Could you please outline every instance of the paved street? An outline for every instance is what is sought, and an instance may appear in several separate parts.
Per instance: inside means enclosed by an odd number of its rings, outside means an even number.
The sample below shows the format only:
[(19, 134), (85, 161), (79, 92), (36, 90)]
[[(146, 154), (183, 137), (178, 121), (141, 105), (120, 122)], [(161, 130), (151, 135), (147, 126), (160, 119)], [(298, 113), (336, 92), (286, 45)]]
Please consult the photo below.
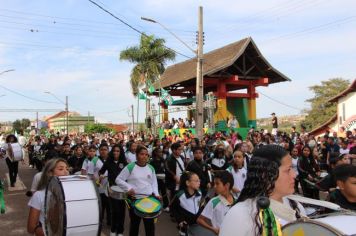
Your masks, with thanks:
[[(30, 188), (32, 180), (32, 177), (38, 172), (34, 169), (30, 169), (27, 165), (20, 163), (19, 168), (19, 175), (26, 189), (21, 186), (15, 186), (15, 188), (9, 190), (6, 183), (5, 195), (6, 209), (6, 213), (0, 216), (0, 236), (23, 235), (28, 235), (26, 229), (28, 210), (27, 204), (29, 199), (25, 194)], [(173, 236), (177, 235), (177, 232), (175, 223), (172, 223), (167, 213), (162, 213), (162, 215), (160, 216), (156, 225), (156, 236)], [(8, 171), (5, 161), (2, 158), (0, 161), (0, 178), (4, 180)], [(128, 215), (127, 213), (125, 231), (125, 235), (128, 235), (129, 223)], [(104, 225), (102, 235), (109, 235), (109, 230), (108, 226)], [(143, 223), (141, 223), (141, 231), (140, 236), (144, 236)], [(24, 190), (17, 190), (22, 189)]]

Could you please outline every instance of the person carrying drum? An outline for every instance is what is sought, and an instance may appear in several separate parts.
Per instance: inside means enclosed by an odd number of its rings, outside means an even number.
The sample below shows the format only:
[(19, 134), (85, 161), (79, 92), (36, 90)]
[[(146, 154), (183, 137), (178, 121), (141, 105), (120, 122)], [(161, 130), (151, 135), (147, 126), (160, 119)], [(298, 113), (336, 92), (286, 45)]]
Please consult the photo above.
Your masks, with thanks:
[[(156, 208), (160, 207), (155, 199), (152, 199), (152, 194), (154, 198), (162, 199), (159, 195), (158, 188), (157, 179), (156, 174), (154, 169), (148, 162), (148, 151), (146, 147), (139, 145), (136, 149), (136, 155), (137, 161), (129, 164), (124, 168), (114, 182), (129, 195), (130, 200), (134, 203), (138, 200), (144, 199), (150, 202), (150, 205), (157, 205)], [(154, 218), (148, 218), (142, 217), (137, 214), (135, 210), (135, 204), (132, 204), (129, 212), (131, 221), (130, 222), (130, 236), (138, 236), (139, 232), (139, 226), (142, 218), (145, 228), (146, 236), (155, 236), (155, 231)], [(141, 206), (141, 210), (144, 210), (144, 206)]]
[[(104, 163), (103, 167), (99, 171), (100, 179), (106, 178), (105, 173), (107, 171), (109, 186), (110, 187), (116, 186), (115, 180), (120, 173), (127, 164), (126, 157), (125, 159), (124, 151), (122, 147), (118, 145), (114, 145), (111, 150), (109, 154), (109, 158)], [(111, 209), (111, 231), (110, 236), (123, 236), (126, 206), (125, 199), (117, 199), (112, 193), (111, 195), (109, 189), (109, 198)]]
[(52, 159), (47, 162), (42, 172), (43, 172), (36, 191), (30, 200), (28, 204), (30, 208), (28, 219), (27, 228), (28, 233), (33, 234), (36, 236), (44, 236), (44, 220), (45, 214), (44, 210), (45, 206), (45, 198), (46, 188), (52, 176), (65, 176), (69, 174), (69, 169), (68, 171), (69, 166), (65, 160), (60, 158)]
[(295, 220), (300, 217), (305, 215), (304, 208), (298, 203), (285, 197), (294, 193), (294, 183), (296, 175), (292, 167), (292, 161), (288, 152), (282, 147), (278, 145), (264, 145), (254, 151), (253, 156), (248, 166), (247, 174), (247, 178), (236, 205), (233, 206), (226, 215), (220, 228), (220, 236), (226, 236), (255, 235), (278, 236), (282, 235), (280, 226)]
[(155, 147), (152, 152), (152, 157), (150, 163), (154, 168), (157, 176), (158, 188), (163, 200), (163, 207), (164, 211), (169, 212), (169, 200), (167, 195), (167, 191), (165, 183), (165, 161), (163, 158), (163, 152), (161, 148), (159, 147)]
[[(18, 140), (15, 135), (11, 134), (6, 137), (6, 141), (4, 145), (3, 143), (2, 149), (6, 151), (5, 158), (9, 171), (10, 186), (15, 188), (16, 179), (17, 181), (18, 169), (18, 162), (23, 159), (23, 154), (21, 145), (18, 142)], [(3, 158), (3, 154), (1, 152), (0, 154), (0, 158)]]
[(179, 235), (186, 236), (202, 236), (209, 235), (210, 231), (201, 226), (196, 223), (197, 219), (203, 209), (203, 201), (201, 192), (199, 190), (200, 184), (200, 180), (197, 174), (193, 172), (187, 171), (182, 174), (181, 179), (179, 190), (172, 200), (171, 207), (172, 212), (178, 224), (179, 230)]

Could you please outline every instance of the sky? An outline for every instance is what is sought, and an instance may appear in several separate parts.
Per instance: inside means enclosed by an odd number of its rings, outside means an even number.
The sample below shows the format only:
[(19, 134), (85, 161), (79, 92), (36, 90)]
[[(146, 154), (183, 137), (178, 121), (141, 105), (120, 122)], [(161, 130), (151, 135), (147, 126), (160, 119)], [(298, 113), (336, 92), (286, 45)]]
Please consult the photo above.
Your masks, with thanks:
[[(53, 114), (53, 110), (64, 110), (65, 95), (69, 97), (69, 110), (78, 112), (84, 115), (91, 114), (100, 122), (124, 123), (130, 121), (130, 108), (133, 103), (136, 117), (137, 101), (132, 95), (129, 80), (133, 64), (119, 60), (120, 51), (138, 44), (140, 35), (87, 0), (0, 0), (0, 73), (10, 69), (16, 70), (0, 74), (0, 121), (10, 121), (23, 118), (35, 119), (35, 112), (2, 112), (6, 109), (50, 109), (50, 112), (40, 112), (39, 116)], [(356, 0), (252, 0), (248, 1), (226, 0), (178, 0), (93, 0), (124, 21), (141, 31), (165, 39), (167, 46), (189, 57), (194, 57), (193, 53), (180, 42), (158, 25), (140, 20), (142, 16), (154, 19), (167, 27), (191, 47), (196, 48), (195, 41), (198, 19), (198, 7), (203, 5), (205, 38), (204, 53), (249, 36), (253, 39), (264, 56), (273, 66), (293, 81), (275, 84), (266, 87), (258, 87), (257, 118), (267, 117), (274, 111), (278, 116), (299, 114), (310, 105), (304, 101), (313, 96), (308, 87), (329, 79), (339, 77), (353, 81), (356, 77)], [(144, 102), (141, 100), (139, 120), (144, 121)], [(175, 61), (167, 63), (167, 66), (187, 59), (179, 54)], [(175, 113), (174, 117), (184, 117), (185, 113)]]

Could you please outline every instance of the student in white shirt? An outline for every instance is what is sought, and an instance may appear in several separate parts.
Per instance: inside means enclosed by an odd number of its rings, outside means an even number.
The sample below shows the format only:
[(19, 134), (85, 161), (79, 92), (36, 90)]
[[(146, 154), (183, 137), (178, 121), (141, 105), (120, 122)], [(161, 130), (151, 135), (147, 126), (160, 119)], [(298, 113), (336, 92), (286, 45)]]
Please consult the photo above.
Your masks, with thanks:
[(66, 161), (60, 158), (55, 158), (57, 159), (52, 159), (47, 162), (42, 172), (43, 173), (37, 187), (36, 191), (30, 200), (28, 204), (30, 208), (28, 219), (27, 228), (28, 233), (37, 236), (44, 236), (44, 217), (45, 197), (46, 187), (49, 181), (52, 176), (65, 176), (69, 174), (69, 167)]
[[(294, 221), (305, 214), (303, 207), (296, 202), (285, 198), (289, 195), (294, 193), (294, 183), (296, 175), (292, 167), (292, 159), (287, 151), (282, 147), (278, 145), (265, 145), (255, 150), (248, 167), (247, 174), (247, 179), (236, 204), (232, 207), (226, 215), (220, 229), (220, 236), (247, 236), (255, 235), (278, 236), (282, 235), (280, 229), (281, 225)], [(257, 205), (261, 196), (267, 197), (270, 203), (268, 208), (264, 209)], [(258, 216), (265, 214), (265, 211), (273, 212), (262, 219)], [(263, 230), (265, 228), (272, 228), (272, 234)]]
[(214, 180), (214, 186), (215, 192), (219, 195), (209, 200), (207, 204), (199, 217), (198, 216), (197, 222), (204, 227), (208, 229), (216, 235), (220, 234), (219, 233), (220, 227), (223, 220), (226, 214), (234, 203), (235, 203), (235, 199), (231, 191), (234, 185), (234, 179), (232, 175), (227, 171), (219, 171), (215, 173)]
[(128, 143), (128, 149), (125, 153), (125, 158), (126, 156), (127, 163), (135, 162), (136, 160), (136, 153), (137, 145), (134, 141)]
[(81, 173), (83, 175), (87, 175), (92, 179), (96, 181), (99, 179), (99, 175), (98, 173), (101, 168), (102, 168), (103, 164), (103, 163), (96, 155), (96, 149), (97, 149), (95, 145), (91, 145), (88, 150), (87, 157), (84, 161), (82, 166)]
[[(115, 181), (117, 185), (125, 191), (132, 198), (141, 198), (152, 195), (159, 199), (162, 199), (159, 195), (158, 188), (157, 179), (154, 168), (148, 163), (148, 151), (146, 147), (139, 145), (136, 150), (137, 161), (127, 165), (121, 172)], [(146, 236), (155, 236), (155, 230), (154, 219), (147, 219), (137, 216), (134, 211), (133, 206), (130, 209), (130, 236), (138, 236), (139, 232), (139, 226), (142, 218), (145, 227)]]
[(233, 164), (227, 169), (232, 175), (234, 180), (234, 184), (232, 189), (232, 193), (233, 191), (235, 197), (237, 198), (242, 189), (243, 189), (245, 181), (247, 177), (247, 170), (248, 169), (244, 168), (244, 157), (243, 152), (239, 151), (235, 151), (233, 155)]

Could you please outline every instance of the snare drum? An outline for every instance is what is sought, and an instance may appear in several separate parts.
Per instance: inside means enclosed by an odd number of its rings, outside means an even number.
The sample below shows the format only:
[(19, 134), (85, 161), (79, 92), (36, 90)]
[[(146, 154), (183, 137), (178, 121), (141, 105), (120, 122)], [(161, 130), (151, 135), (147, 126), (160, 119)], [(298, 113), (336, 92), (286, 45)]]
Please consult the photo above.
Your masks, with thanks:
[(161, 174), (156, 174), (158, 180), (165, 180), (165, 174), (163, 173)]
[(142, 218), (148, 218), (146, 219), (154, 218), (158, 217), (161, 213), (161, 202), (156, 198), (152, 196), (148, 196), (150, 197), (146, 197), (139, 199), (137, 199), (133, 201), (132, 206), (136, 215)]
[(53, 177), (47, 186), (45, 197), (45, 234), (48, 236), (55, 236), (59, 235), (68, 236), (95, 236), (100, 235), (101, 228), (100, 225), (100, 198), (95, 186), (94, 182), (82, 176), (64, 176), (62, 177)]
[(125, 192), (118, 186), (111, 186), (109, 189), (109, 196), (114, 199), (121, 200), (125, 200), (127, 197)]
[(287, 224), (282, 227), (283, 236), (306, 235), (313, 235), (334, 236), (355, 235), (356, 231), (356, 227), (355, 225), (356, 219), (356, 215), (330, 215), (325, 217), (312, 220), (308, 219), (301, 219)]

